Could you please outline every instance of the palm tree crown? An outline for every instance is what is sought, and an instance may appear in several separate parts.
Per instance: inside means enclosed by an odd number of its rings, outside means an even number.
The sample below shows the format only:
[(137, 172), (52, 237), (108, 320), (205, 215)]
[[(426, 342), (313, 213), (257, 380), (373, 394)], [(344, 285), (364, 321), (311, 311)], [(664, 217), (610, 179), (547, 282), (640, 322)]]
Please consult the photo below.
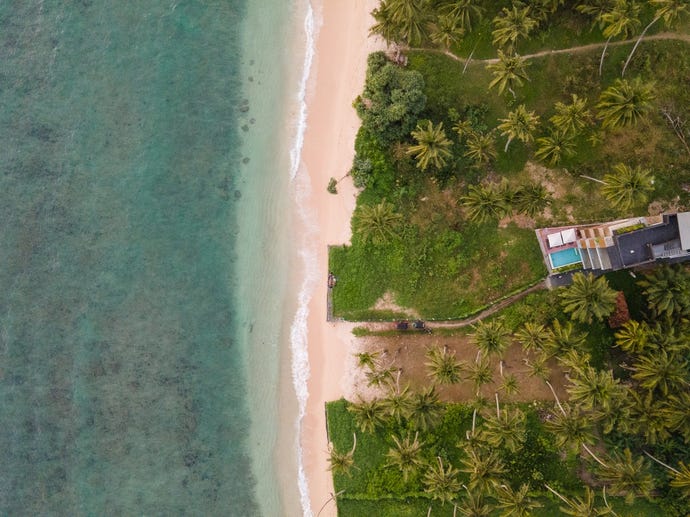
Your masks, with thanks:
[(573, 284), (561, 292), (560, 297), (564, 311), (571, 314), (573, 318), (584, 323), (591, 323), (593, 319), (600, 320), (610, 315), (615, 308), (617, 293), (609, 287), (607, 279), (603, 277), (595, 277), (591, 272), (586, 275), (577, 272), (573, 277)]
[(415, 156), (419, 168), (424, 171), (430, 164), (438, 169), (444, 166), (448, 157), (452, 156), (449, 147), (453, 144), (446, 136), (444, 131), (442, 122), (435, 127), (431, 121), (427, 121), (426, 128), (420, 122), (411, 134), (418, 144), (410, 146), (407, 152)]
[(573, 156), (575, 147), (572, 134), (557, 130), (552, 130), (548, 136), (541, 137), (536, 140), (538, 147), (535, 156), (541, 160), (553, 166), (558, 165), (564, 156)]
[(575, 94), (571, 94), (571, 103), (567, 104), (558, 101), (555, 105), (556, 114), (549, 119), (558, 130), (570, 134), (576, 135), (590, 123), (591, 114), (587, 108), (587, 98), (582, 98)]
[(395, 211), (395, 206), (385, 200), (375, 205), (361, 205), (353, 216), (353, 224), (365, 242), (370, 242), (374, 244), (382, 244), (387, 242), (395, 236), (395, 228), (402, 219), (402, 215)]
[(471, 185), (468, 189), (468, 193), (460, 199), (463, 206), (467, 212), (468, 217), (473, 221), (481, 223), (493, 219), (499, 219), (505, 215), (508, 211), (503, 194), (497, 183), (485, 185)]
[(460, 374), (462, 370), (462, 364), (455, 358), (455, 352), (450, 352), (447, 347), (443, 347), (435, 346), (427, 350), (426, 356), (428, 360), (425, 364), (428, 368), (429, 372), (429, 376), (439, 384), (455, 384), (460, 382)]
[(503, 136), (507, 136), (507, 141), (504, 152), (506, 152), (512, 140), (517, 139), (525, 143), (533, 141), (533, 133), (539, 122), (539, 118), (534, 111), (527, 111), (525, 105), (521, 104), (514, 110), (509, 112), (507, 118), (498, 120), (502, 123), (497, 126)]
[(497, 87), (499, 96), (507, 89), (515, 96), (514, 87), (523, 85), (525, 81), (529, 80), (528, 76), (526, 72), (527, 63), (524, 58), (517, 55), (504, 54), (500, 49), (498, 52), (498, 62), (487, 65), (487, 69), (492, 72), (494, 79), (489, 83), (489, 88)]
[(501, 321), (496, 320), (486, 321), (482, 320), (473, 326), (474, 332), (472, 336), (472, 340), (482, 353), (487, 356), (496, 355), (500, 356), (510, 344), (509, 338), (510, 334)]
[(537, 20), (530, 17), (530, 6), (520, 7), (514, 5), (511, 9), (503, 8), (501, 15), (495, 17), (493, 21), (495, 28), (492, 33), (493, 40), (493, 44), (499, 47), (506, 47), (510, 50), (515, 49), (518, 40), (522, 38), (527, 38), (532, 30), (536, 28), (538, 24)]
[(620, 208), (627, 209), (633, 206), (640, 205), (646, 202), (648, 194), (652, 192), (654, 179), (649, 170), (638, 167), (630, 167), (624, 164), (618, 164), (613, 167), (614, 173), (605, 175), (603, 179), (605, 184), (602, 188), (602, 192), (607, 199)]
[(600, 94), (599, 102), (596, 106), (604, 128), (614, 128), (631, 126), (636, 124), (652, 109), (652, 102), (655, 98), (653, 85), (644, 83), (639, 77), (630, 81), (623, 79), (618, 79)]

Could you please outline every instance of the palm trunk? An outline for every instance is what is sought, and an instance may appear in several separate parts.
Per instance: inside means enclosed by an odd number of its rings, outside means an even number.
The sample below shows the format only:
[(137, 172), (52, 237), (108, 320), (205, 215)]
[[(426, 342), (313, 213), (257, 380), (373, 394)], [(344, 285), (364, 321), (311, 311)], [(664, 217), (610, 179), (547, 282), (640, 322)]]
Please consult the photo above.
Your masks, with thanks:
[(611, 39), (614, 36), (610, 36), (607, 40), (606, 42), (603, 50), (601, 56), (599, 68), (599, 74), (601, 77), (602, 73), (603, 63), (607, 48)]
[(504, 149), (504, 153), (506, 153), (508, 150), (510, 144), (512, 140), (512, 137), (509, 137), (507, 141)]
[(670, 470), (676, 474), (677, 474), (681, 473), (676, 469), (661, 461), (656, 458), (652, 455), (646, 451), (643, 451), (645, 455), (646, 455), (654, 461), (661, 465)]
[(560, 499), (569, 506), (573, 505), (572, 504), (571, 502), (555, 490), (546, 484), (543, 484), (546, 488)]
[(623, 77), (631, 59), (641, 41), (650, 27), (658, 21), (662, 17), (658, 16), (652, 20), (645, 28), (638, 38), (627, 59), (622, 70), (621, 78)]
[(606, 468), (608, 468), (608, 466), (593, 453), (586, 444), (582, 443), (582, 447), (601, 465)]
[(497, 418), (500, 418), (500, 408), (498, 394), (499, 393), (495, 392), (496, 410), (497, 414)]
[(566, 413), (559, 400), (553, 387), (549, 381), (545, 381), (548, 386), (550, 389), (554, 397), (559, 408), (563, 414), (564, 416)]

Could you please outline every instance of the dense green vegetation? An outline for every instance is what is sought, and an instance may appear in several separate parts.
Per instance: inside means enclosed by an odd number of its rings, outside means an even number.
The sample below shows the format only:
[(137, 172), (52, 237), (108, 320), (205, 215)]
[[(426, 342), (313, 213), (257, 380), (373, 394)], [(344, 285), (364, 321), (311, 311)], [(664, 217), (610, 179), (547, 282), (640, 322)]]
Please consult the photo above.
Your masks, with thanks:
[[(617, 515), (655, 515), (684, 516), (690, 509), (690, 473), (687, 469), (690, 435), (690, 368), (686, 357), (690, 351), (690, 269), (677, 266), (655, 269), (634, 280), (626, 271), (595, 279), (579, 275), (571, 288), (533, 294), (473, 328), (472, 341), (480, 351), (474, 363), (459, 362), (446, 348), (429, 348), (426, 366), (433, 385), (416, 392), (396, 381), (395, 366), (375, 353), (360, 353), (358, 359), (370, 382), (388, 387), (384, 397), (351, 403), (342, 400), (328, 404), (329, 437), (334, 455), (351, 452), (351, 463), (345, 468), (332, 464), (341, 515), (365, 515), (374, 506), (386, 515), (403, 515), (433, 507), (433, 515), (447, 515), (454, 504), (465, 509), (476, 496), (494, 511), (506, 499), (505, 486), (516, 492), (526, 483), (524, 496), (544, 505), (530, 514), (545, 515), (587, 496), (586, 487), (594, 489), (593, 506), (606, 512), (605, 492)], [(569, 373), (565, 389), (567, 396), (547, 402), (505, 403), (501, 400), (509, 393), (506, 378), (495, 402), (478, 397), (463, 404), (440, 404), (435, 386), (472, 381), (477, 388), (492, 379), (491, 369), (479, 374), (487, 357), (501, 355), (511, 340), (521, 343), (528, 362), (542, 367), (534, 370), (535, 380), (553, 378), (547, 361), (554, 361)], [(622, 289), (631, 300), (640, 299), (644, 302), (631, 311), (634, 316), (613, 330), (603, 322), (618, 310), (611, 301), (612, 285)], [(433, 484), (443, 468), (445, 489)]]
[[(449, 46), (461, 57), (468, 42), (476, 46), (474, 57), (499, 58), (498, 62), (469, 61), (428, 50), (408, 51), (406, 68), (388, 61), (381, 52), (370, 56), (365, 92), (354, 103), (362, 119), (351, 175), (362, 190), (353, 224), (353, 246), (331, 250), (331, 268), (341, 280), (333, 295), (336, 315), (351, 319), (382, 317), (371, 306), (387, 292), (399, 304), (428, 319), (459, 318), (475, 312), (505, 294), (533, 284), (546, 274), (530, 227), (607, 220), (623, 216), (686, 206), (690, 195), (682, 186), (690, 183), (690, 137), (685, 106), (690, 105), (690, 54), (687, 42), (670, 40), (645, 41), (637, 49), (622, 80), (619, 73), (634, 44), (610, 46), (600, 75), (601, 48), (520, 59), (514, 52), (516, 47), (522, 53), (608, 39), (600, 33), (607, 24), (570, 2), (529, 2), (531, 16), (540, 23), (516, 41), (489, 48), (496, 17), (502, 19), (511, 2), (427, 2), (395, 0), (381, 3), (384, 10), (401, 4), (417, 6), (421, 18), (429, 20), (458, 4), (476, 5), (479, 9), (454, 13), (457, 23), (470, 24), (460, 41)], [(367, 209), (384, 204), (394, 216), (383, 223), (367, 216)], [(655, 6), (642, 4), (637, 12), (640, 28), (654, 20)], [(433, 41), (428, 24), (421, 24), (417, 46), (445, 46)], [(676, 30), (686, 29), (689, 18), (681, 16), (670, 26)], [(399, 33), (399, 20), (390, 40), (409, 41)], [(663, 18), (649, 29), (648, 35), (665, 27)], [(367, 235), (373, 230), (386, 237), (373, 242)], [(481, 26), (483, 40), (472, 39)]]

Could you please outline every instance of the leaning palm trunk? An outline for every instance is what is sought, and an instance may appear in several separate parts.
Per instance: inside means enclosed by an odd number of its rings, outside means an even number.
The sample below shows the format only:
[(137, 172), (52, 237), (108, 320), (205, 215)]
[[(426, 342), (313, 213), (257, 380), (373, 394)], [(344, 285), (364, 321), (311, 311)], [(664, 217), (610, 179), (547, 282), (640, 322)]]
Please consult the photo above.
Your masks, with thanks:
[(657, 16), (647, 25), (638, 38), (629, 55), (628, 56), (623, 68), (622, 71), (621, 77), (623, 77), (628, 66), (631, 60), (633, 55), (650, 27), (658, 21), (662, 16)]
[(599, 68), (599, 73), (600, 77), (602, 75), (603, 63), (608, 46), (610, 41), (613, 36), (613, 35), (608, 38), (606, 42), (603, 50), (601, 56)]

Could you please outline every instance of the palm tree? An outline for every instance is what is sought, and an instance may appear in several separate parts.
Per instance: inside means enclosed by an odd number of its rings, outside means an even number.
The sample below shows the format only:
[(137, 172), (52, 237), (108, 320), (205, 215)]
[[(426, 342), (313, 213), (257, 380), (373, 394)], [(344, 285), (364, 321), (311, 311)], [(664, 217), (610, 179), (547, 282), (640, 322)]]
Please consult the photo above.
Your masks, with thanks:
[(375, 21), (374, 25), (370, 28), (370, 34), (380, 36), (389, 44), (403, 41), (402, 29), (402, 25), (393, 18), (393, 10), (391, 6), (395, 4), (395, 0), (381, 0), (379, 6), (371, 12), (372, 16)]
[(643, 396), (638, 392), (634, 390), (629, 390), (630, 397), (632, 401), (630, 409), (629, 426), (630, 432), (642, 435), (648, 444), (653, 445), (667, 440), (670, 435), (668, 429), (668, 422), (665, 417), (664, 409), (660, 402), (654, 398), (650, 390)]
[(653, 101), (655, 97), (652, 84), (645, 84), (639, 77), (630, 81), (623, 79), (618, 79), (600, 94), (599, 102), (596, 106), (604, 128), (615, 128), (635, 125), (641, 119), (651, 110)]
[(437, 384), (455, 384), (461, 381), (460, 374), (462, 370), (462, 363), (456, 359), (454, 351), (452, 352), (446, 347), (435, 346), (427, 350), (426, 355), (428, 361), (425, 363), (428, 368), (428, 376), (432, 378)]
[(371, 370), (377, 369), (377, 362), (380, 356), (380, 352), (376, 351), (372, 352), (365, 351), (365, 352), (356, 353), (357, 363), (358, 367), (363, 368), (367, 367)]
[(688, 363), (678, 354), (662, 349), (649, 354), (643, 355), (636, 360), (631, 367), (632, 372), (632, 377), (639, 382), (640, 386), (651, 391), (657, 389), (666, 397), (670, 393), (674, 393), (686, 388), (688, 384)]
[(461, 483), (457, 478), (459, 471), (449, 464), (447, 468), (443, 465), (441, 458), (437, 456), (438, 466), (431, 464), (426, 471), (423, 478), (424, 489), (434, 500), (439, 500), (444, 504), (455, 499), (461, 487)]
[(615, 332), (614, 336), (616, 340), (616, 345), (628, 353), (637, 354), (644, 352), (648, 348), (650, 335), (650, 330), (648, 325), (644, 322), (639, 322), (635, 320), (630, 320), (624, 324), (619, 330)]
[(489, 88), (497, 87), (498, 93), (500, 96), (506, 89), (511, 92), (514, 98), (517, 97), (513, 89), (517, 86), (522, 86), (524, 82), (529, 80), (526, 70), (527, 63), (524, 58), (517, 55), (508, 55), (499, 50), (498, 53), (498, 62), (487, 65), (487, 69), (491, 71), (494, 77), (490, 83)]
[(603, 62), (609, 42), (614, 37), (622, 36), (627, 38), (640, 27), (639, 13), (640, 9), (638, 4), (633, 0), (615, 0), (613, 7), (609, 10), (600, 15), (600, 21), (604, 27), (602, 33), (607, 40), (601, 55), (599, 70), (599, 76), (602, 72)]
[(385, 414), (384, 407), (379, 399), (373, 399), (370, 401), (365, 401), (360, 396), (357, 403), (349, 403), (347, 407), (348, 411), (353, 415), (356, 424), (362, 432), (374, 432), (377, 427), (382, 427), (385, 423)]
[(471, 336), (472, 341), (482, 353), (488, 357), (494, 355), (501, 356), (506, 349), (510, 344), (510, 334), (501, 321), (497, 320), (486, 321), (481, 319), (478, 323), (472, 326), (474, 332)]
[(666, 407), (663, 410), (668, 426), (671, 430), (678, 432), (682, 435), (686, 444), (690, 443), (690, 392), (683, 391), (678, 393), (670, 395), (668, 398)]
[(526, 421), (524, 413), (517, 407), (511, 410), (504, 409), (496, 414), (487, 416), (482, 426), (482, 438), (492, 447), (502, 447), (514, 453), (521, 449), (524, 444), (526, 437)]
[(507, 485), (503, 484), (498, 487), (496, 496), (498, 500), (498, 507), (502, 510), (501, 517), (527, 517), (531, 516), (533, 510), (542, 506), (542, 504), (528, 496), (530, 488), (529, 484), (522, 484), (519, 489), (515, 490)]
[(545, 381), (549, 379), (550, 373), (550, 369), (547, 363), (547, 356), (544, 354), (540, 354), (535, 360), (531, 361), (524, 359), (525, 364), (529, 369), (528, 375), (531, 377), (535, 377), (541, 379)]
[(503, 196), (498, 184), (490, 184), (486, 185), (473, 185), (469, 186), (467, 195), (460, 198), (461, 202), (471, 220), (481, 223), (493, 219), (499, 219), (507, 214), (508, 210)]
[(418, 434), (416, 432), (413, 440), (409, 435), (402, 439), (395, 436), (391, 436), (395, 446), (390, 448), (387, 454), (388, 460), (387, 465), (402, 472), (404, 481), (408, 480), (409, 476), (419, 471), (424, 462), (421, 455), (423, 442), (419, 442)]
[(417, 166), (423, 171), (431, 164), (438, 169), (442, 168), (451, 154), (449, 147), (453, 144), (446, 136), (444, 131), (442, 122), (435, 126), (430, 121), (426, 121), (427, 125), (423, 128), (422, 123), (418, 123), (416, 129), (411, 133), (417, 144), (409, 147), (407, 153), (415, 156), (417, 162)]
[(530, 12), (530, 6), (520, 7), (513, 5), (512, 9), (502, 8), (502, 15), (496, 16), (493, 20), (493, 24), (495, 28), (492, 32), (493, 44), (499, 47), (505, 47), (512, 52), (516, 47), (518, 39), (524, 38), (528, 38), (530, 32), (538, 26), (538, 22), (529, 16)]
[(684, 497), (690, 497), (690, 466), (680, 461), (678, 469), (675, 469), (670, 482), (670, 486), (681, 489)]
[(427, 431), (433, 428), (443, 418), (444, 406), (440, 401), (438, 395), (433, 385), (422, 391), (414, 393), (411, 398), (410, 413), (410, 419), (416, 429), (423, 431)]
[(468, 137), (466, 143), (467, 148), (464, 154), (464, 156), (471, 159), (478, 167), (489, 163), (496, 158), (495, 141), (494, 135), (491, 132), (483, 133), (472, 132)]
[(636, 496), (649, 498), (654, 488), (654, 483), (651, 475), (649, 472), (649, 464), (644, 457), (639, 457), (634, 460), (630, 449), (625, 448), (622, 455), (614, 452), (612, 456), (605, 467), (600, 468), (599, 473), (599, 477), (609, 488), (613, 495), (624, 496), (627, 504), (632, 504)]
[(454, 132), (458, 134), (459, 138), (461, 141), (465, 138), (471, 136), (474, 132), (472, 124), (469, 120), (458, 119), (454, 124), (452, 128)]
[(559, 165), (563, 157), (574, 155), (575, 146), (572, 135), (558, 130), (552, 130), (548, 135), (537, 139), (538, 148), (535, 154), (537, 158), (553, 166)]
[(505, 471), (504, 465), (495, 450), (489, 451), (485, 451), (471, 448), (465, 451), (466, 455), (460, 460), (464, 467), (459, 470), (468, 473), (470, 477), (468, 487), (473, 490), (478, 490), (483, 493), (491, 491), (499, 482), (500, 477)]
[(596, 440), (594, 432), (594, 422), (577, 406), (573, 406), (566, 404), (560, 404), (561, 411), (555, 411), (545, 425), (554, 434), (557, 447), (562, 448), (579, 449), (581, 445), (593, 444)]
[(525, 351), (542, 350), (544, 347), (548, 339), (548, 331), (543, 324), (530, 321), (526, 321), (523, 325), (514, 335)]
[(603, 179), (605, 184), (602, 188), (602, 192), (607, 199), (615, 206), (625, 209), (635, 206), (644, 204), (647, 200), (647, 195), (653, 191), (653, 186), (654, 180), (649, 169), (643, 169), (639, 166), (633, 168), (621, 163), (613, 166), (614, 174), (606, 174)]
[(467, 32), (471, 32), (474, 24), (481, 20), (483, 12), (483, 8), (476, 4), (476, 0), (455, 0), (446, 4), (445, 8), (450, 16), (456, 17), (459, 21), (459, 26)]
[(592, 410), (596, 408), (600, 408), (606, 411), (610, 410), (613, 404), (620, 395), (623, 389), (618, 379), (615, 379), (611, 370), (597, 370), (590, 366), (586, 366), (575, 376), (570, 379), (570, 385), (567, 389), (572, 403), (579, 404), (584, 408)]
[(559, 507), (564, 514), (576, 517), (595, 517), (612, 514), (612, 510), (608, 506), (605, 508), (596, 507), (594, 493), (588, 486), (585, 486), (585, 494), (583, 498), (574, 495), (571, 500), (565, 497), (546, 484), (544, 486), (567, 505), (564, 507)]
[(458, 17), (448, 14), (440, 14), (434, 23), (430, 24), (430, 38), (433, 43), (447, 50), (454, 44), (460, 42), (465, 32)]
[(458, 507), (459, 512), (466, 517), (487, 517), (491, 515), (492, 509), (484, 500), (482, 493), (480, 492), (476, 494), (468, 490), (467, 491), (467, 498), (465, 498), (461, 506)]
[(513, 200), (514, 208), (519, 212), (527, 215), (533, 217), (542, 212), (551, 202), (551, 195), (547, 189), (542, 184), (530, 182), (519, 186), (514, 195)]
[(554, 320), (551, 326), (546, 344), (545, 351), (553, 355), (572, 349), (579, 349), (585, 342), (587, 334), (576, 331), (571, 320), (562, 325), (559, 320)]
[(328, 459), (329, 465), (328, 469), (335, 474), (350, 475), (351, 470), (354, 466), (354, 453), (356, 449), (357, 441), (355, 432), (353, 435), (353, 446), (350, 451), (343, 453), (337, 452), (332, 442), (329, 445), (329, 457)]
[(674, 316), (684, 316), (690, 314), (690, 274), (680, 266), (668, 266), (664, 265), (656, 269), (637, 284), (643, 288), (643, 293), (646, 297), (649, 308), (655, 316), (666, 316), (670, 318)]
[(490, 383), (493, 379), (493, 375), (490, 363), (488, 358), (479, 356), (475, 362), (470, 362), (467, 366), (467, 378), (473, 382), (476, 391), (478, 391), (482, 385)]
[(502, 390), (506, 395), (513, 395), (519, 393), (519, 385), (517, 379), (514, 375), (510, 374), (503, 377), (503, 380), (498, 390)]
[(507, 141), (503, 152), (507, 152), (509, 145), (514, 138), (526, 143), (533, 141), (534, 139), (532, 134), (536, 128), (539, 122), (539, 118), (534, 111), (527, 111), (526, 106), (522, 104), (517, 106), (515, 110), (509, 112), (507, 118), (498, 120), (502, 123), (497, 126), (503, 136), (507, 136)]
[(389, 6), (391, 19), (400, 26), (400, 33), (404, 42), (411, 46), (418, 46), (425, 39), (426, 35), (425, 27), (427, 24), (429, 13), (427, 0), (389, 0)]
[(630, 61), (638, 46), (651, 26), (661, 19), (664, 19), (664, 25), (669, 28), (684, 15), (688, 14), (690, 7), (686, 0), (649, 0), (649, 3), (656, 7), (655, 16), (651, 22), (646, 26), (638, 38), (627, 59), (622, 70), (623, 77)]
[(408, 385), (401, 390), (396, 386), (390, 394), (385, 398), (381, 400), (386, 414), (390, 418), (400, 425), (405, 420), (410, 418), (412, 407), (412, 400)]
[(594, 25), (596, 25), (602, 31), (606, 24), (602, 21), (601, 16), (613, 9), (615, 0), (588, 0), (588, 3), (582, 3), (576, 6), (577, 11), (592, 17)]
[(356, 211), (353, 217), (353, 224), (356, 229), (356, 232), (360, 234), (364, 242), (370, 242), (376, 245), (385, 243), (392, 239), (395, 235), (395, 229), (402, 219), (402, 215), (395, 211), (395, 206), (385, 200), (375, 205), (361, 205)]
[(559, 295), (564, 312), (570, 313), (572, 318), (583, 323), (591, 323), (593, 319), (600, 321), (611, 314), (616, 307), (617, 292), (609, 287), (608, 280), (604, 277), (595, 277), (591, 272), (586, 275), (579, 272), (573, 275), (571, 286), (561, 291)]
[(580, 133), (591, 121), (591, 114), (587, 106), (587, 99), (579, 97), (577, 94), (571, 94), (571, 103), (567, 104), (560, 102), (556, 102), (555, 107), (556, 114), (549, 119), (558, 130), (567, 134), (576, 135)]
[(372, 386), (378, 387), (385, 386), (389, 384), (393, 381), (393, 373), (394, 371), (392, 367), (386, 367), (378, 366), (373, 369), (371, 369), (364, 374), (367, 379), (367, 385), (371, 387)]

